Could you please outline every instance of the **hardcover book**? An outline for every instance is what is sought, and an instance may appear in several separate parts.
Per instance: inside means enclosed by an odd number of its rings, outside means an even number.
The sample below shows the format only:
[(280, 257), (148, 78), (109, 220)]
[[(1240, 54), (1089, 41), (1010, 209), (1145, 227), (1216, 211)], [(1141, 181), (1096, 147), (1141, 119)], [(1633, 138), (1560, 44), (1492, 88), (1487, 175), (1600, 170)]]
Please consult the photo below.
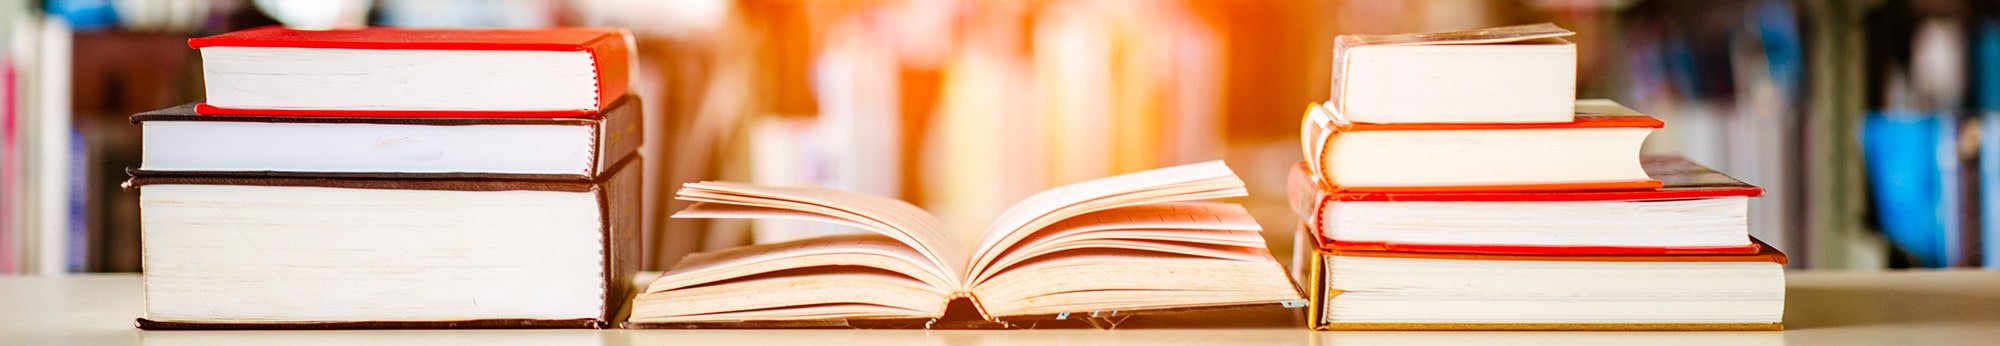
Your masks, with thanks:
[(1334, 192), (1628, 190), (1660, 188), (1660, 182), (1647, 176), (1638, 159), (1642, 142), (1651, 132), (1664, 127), (1664, 122), (1608, 100), (1575, 100), (1575, 121), (1556, 123), (1375, 124), (1349, 121), (1328, 103), (1310, 106), (1303, 120), (1301, 141), (1305, 159), (1320, 186)]
[(137, 322), (141, 329), (544, 328), (604, 328), (612, 325), (628, 299), (640, 249), (640, 159), (634, 154), (596, 181), (337, 179), (137, 175), (128, 184), (139, 192), (144, 259), (145, 313)]
[(130, 119), (143, 127), (141, 175), (152, 176), (176, 175), (433, 179), (463, 179), (470, 178), (593, 181), (618, 159), (634, 154), (643, 140), (641, 105), (637, 96), (624, 96), (602, 112), (573, 117), (462, 117), (458, 118), (383, 116), (200, 115), (192, 104), (137, 114)]
[(1549, 23), (1458, 31), (1383, 35), (1339, 35), (1335, 41), (1330, 107), (1347, 116), (1350, 121), (1366, 123), (1571, 123), (1578, 61), (1575, 45), (1561, 38), (1575, 34)]
[(1664, 188), (1647, 190), (1547, 191), (1512, 191), (1329, 192), (1314, 183), (1306, 163), (1297, 164), (1289, 175), (1290, 200), (1304, 223), (1313, 227), (1310, 239), (1325, 249), (1516, 254), (1745, 254), (1760, 252), (1760, 244), (1751, 241), (1748, 229), (1748, 198), (1760, 196), (1764, 190), (1678, 156), (1643, 156), (1641, 165), (1649, 176), (1663, 182)]
[(1525, 255), (1453, 254), (1329, 249), (1313, 252), (1305, 280), (1313, 302), (1308, 313), (1316, 330), (1781, 330), (1785, 298), (1784, 254), (1766, 245), (1756, 254), (1710, 255)]
[(690, 183), (677, 194), (679, 199), (699, 202), (674, 215), (681, 218), (776, 218), (820, 221), (872, 231), (866, 234), (824, 237), (691, 255), (636, 297), (630, 326), (663, 328), (826, 327), (893, 326), (936, 328), (1031, 328), (1044, 322), (1216, 309), (1301, 306), (1301, 293), (1268, 251), (1254, 219), (1240, 205), (1192, 201), (1244, 196), (1243, 184), (1220, 160), (1116, 176), (1059, 187), (1027, 198), (1003, 213), (977, 243), (960, 242), (936, 219), (915, 206), (889, 198), (811, 188), (785, 188), (714, 182)]
[(201, 51), (207, 100), (196, 109), (202, 114), (313, 116), (518, 116), (527, 117), (578, 116), (600, 112), (627, 90), (630, 59), (629, 35), (610, 29), (584, 28), (516, 29), (413, 29), (379, 28), (309, 31), (268, 26), (189, 40), (189, 46)]

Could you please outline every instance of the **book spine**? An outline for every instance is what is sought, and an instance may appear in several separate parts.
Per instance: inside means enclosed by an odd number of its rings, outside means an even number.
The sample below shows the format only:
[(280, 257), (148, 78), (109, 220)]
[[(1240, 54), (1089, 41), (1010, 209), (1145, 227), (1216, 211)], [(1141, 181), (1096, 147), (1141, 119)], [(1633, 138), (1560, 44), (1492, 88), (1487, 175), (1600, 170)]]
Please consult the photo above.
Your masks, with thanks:
[(325, 330), (348, 329), (541, 329), (586, 328), (598, 329), (610, 327), (610, 322), (605, 320), (589, 319), (546, 320), (540, 319), (499, 319), (448, 321), (364, 321), (342, 322), (260, 323), (226, 323), (202, 322), (158, 321), (139, 317), (135, 324), (139, 329), (148, 330)]
[(593, 145), (596, 152), (592, 159), (594, 163), (588, 175), (594, 178), (602, 174), (608, 174), (614, 165), (637, 152), (644, 140), (642, 105), (638, 95), (627, 95), (617, 102), (600, 117), (600, 121), (594, 125), (596, 132)]
[(603, 109), (619, 97), (627, 94), (629, 87), (630, 60), (635, 52), (629, 45), (633, 35), (622, 32), (616, 35), (607, 35), (592, 41), (584, 49), (590, 51), (597, 74), (598, 102), (599, 109)]
[(598, 195), (603, 209), (603, 240), (605, 284), (604, 321), (622, 320), (620, 314), (632, 300), (636, 292), (632, 282), (641, 265), (643, 248), (642, 231), (643, 196), (641, 167), (643, 167), (643, 157), (633, 156), (616, 165), (616, 169), (604, 182)]
[(1350, 126), (1340, 114), (1325, 103), (1310, 104), (1302, 118), (1301, 131), (1301, 152), (1305, 154), (1304, 163), (1314, 184), (1323, 189), (1331, 189), (1324, 177), (1327, 173), (1322, 164), (1326, 148), (1331, 141), (1333, 136)]
[(601, 109), (584, 109), (521, 111), (461, 110), (366, 110), (344, 109), (267, 109), (220, 107), (204, 103), (196, 105), (196, 113), (203, 115), (274, 116), (297, 117), (333, 117), (432, 118), (565, 118), (592, 115)]

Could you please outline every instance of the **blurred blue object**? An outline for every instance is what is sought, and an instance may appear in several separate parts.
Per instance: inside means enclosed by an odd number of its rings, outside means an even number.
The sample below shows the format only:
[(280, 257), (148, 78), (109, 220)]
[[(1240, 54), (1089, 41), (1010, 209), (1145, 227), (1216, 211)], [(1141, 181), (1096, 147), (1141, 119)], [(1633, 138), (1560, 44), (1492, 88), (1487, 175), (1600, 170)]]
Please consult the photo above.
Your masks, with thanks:
[(1890, 242), (1912, 256), (1915, 266), (1938, 267), (1945, 265), (1944, 224), (1940, 214), (1942, 186), (1937, 151), (1945, 117), (1905, 112), (1874, 112), (1865, 117), (1860, 137), (1870, 188), (1881, 228)]
[(1978, 21), (1973, 31), (1971, 52), (1973, 72), (1972, 77), (1974, 107), (1980, 111), (1979, 151), (1980, 217), (1982, 266), (1989, 269), (2000, 269), (2000, 233), (2000, 20), (1986, 18)]
[(1755, 31), (1763, 49), (1762, 53), (1769, 67), (1768, 72), (1781, 93), (1791, 98), (1801, 94), (1799, 87), (1804, 73), (1803, 46), (1796, 13), (1787, 1), (1767, 0), (1756, 5), (1750, 16)]
[(86, 31), (108, 30), (116, 27), (118, 23), (118, 17), (112, 0), (45, 0), (44, 9), (50, 14), (62, 17), (71, 25), (72, 29), (79, 32)]
[(2000, 252), (2000, 110), (1989, 109), (1980, 114), (1980, 126), (1979, 135), (1980, 149), (1978, 155), (1979, 193), (1977, 194), (1980, 204), (1979, 223), (1981, 244), (1982, 266), (1989, 269), (2000, 269), (2000, 256), (1994, 252)]

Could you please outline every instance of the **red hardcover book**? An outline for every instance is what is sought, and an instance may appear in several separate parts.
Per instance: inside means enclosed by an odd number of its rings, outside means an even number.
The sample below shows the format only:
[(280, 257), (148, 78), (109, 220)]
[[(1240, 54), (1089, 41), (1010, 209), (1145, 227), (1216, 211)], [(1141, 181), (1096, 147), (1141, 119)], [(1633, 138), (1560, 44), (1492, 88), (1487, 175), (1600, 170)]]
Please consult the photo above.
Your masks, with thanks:
[(1319, 185), (1329, 190), (1364, 192), (1640, 190), (1658, 188), (1662, 183), (1646, 176), (1637, 161), (1640, 146), (1647, 135), (1665, 125), (1661, 121), (1606, 100), (1578, 100), (1574, 122), (1557, 123), (1362, 123), (1346, 121), (1334, 108), (1324, 104), (1310, 106), (1302, 124), (1302, 151)]
[[(1309, 166), (1302, 161), (1291, 172), (1289, 198), (1321, 249), (1447, 253), (1524, 254), (1757, 254), (1761, 246), (1747, 238), (1747, 198), (1760, 196), (1763, 190), (1678, 156), (1648, 156), (1641, 159), (1645, 172), (1665, 185), (1659, 189), (1640, 190), (1528, 191), (1449, 191), (1361, 192), (1323, 189), (1314, 181)], [(1425, 215), (1432, 212), (1447, 214), (1462, 210), (1465, 214)]]
[(562, 117), (594, 114), (627, 92), (630, 51), (628, 36), (617, 30), (596, 28), (504, 29), (471, 30), (370, 28), (349, 30), (305, 31), (268, 26), (189, 40), (189, 46), (202, 51), (209, 100), (196, 109), (202, 114), (303, 116), (482, 117)]

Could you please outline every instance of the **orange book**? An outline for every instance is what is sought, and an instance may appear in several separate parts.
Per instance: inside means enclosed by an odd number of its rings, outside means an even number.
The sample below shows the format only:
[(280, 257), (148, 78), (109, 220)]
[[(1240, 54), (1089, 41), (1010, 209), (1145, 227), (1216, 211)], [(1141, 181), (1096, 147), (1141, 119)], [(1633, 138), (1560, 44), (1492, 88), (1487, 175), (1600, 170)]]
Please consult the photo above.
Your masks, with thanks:
[(1606, 100), (1578, 100), (1575, 121), (1558, 123), (1393, 123), (1385, 124), (1350, 122), (1329, 104), (1310, 105), (1302, 125), (1302, 149), (1307, 163), (1321, 187), (1334, 192), (1635, 190), (1659, 188), (1662, 183), (1647, 176), (1637, 160), (1641, 143), (1653, 131), (1665, 126), (1662, 121)]
[(1313, 301), (1308, 313), (1316, 330), (1781, 330), (1785, 290), (1783, 267), (1788, 258), (1776, 249), (1764, 245), (1759, 253), (1728, 255), (1531, 255), (1453, 254), (1376, 251), (1321, 250), (1308, 259), (1305, 282)]
[(1761, 246), (1749, 239), (1747, 218), (1748, 198), (1760, 196), (1764, 190), (1678, 156), (1650, 156), (1640, 159), (1647, 175), (1664, 183), (1663, 188), (1643, 190), (1504, 192), (1484, 191), (1334, 192), (1318, 187), (1306, 162), (1298, 164), (1290, 173), (1290, 200), (1318, 246), (1325, 249), (1516, 254), (1756, 254)]

